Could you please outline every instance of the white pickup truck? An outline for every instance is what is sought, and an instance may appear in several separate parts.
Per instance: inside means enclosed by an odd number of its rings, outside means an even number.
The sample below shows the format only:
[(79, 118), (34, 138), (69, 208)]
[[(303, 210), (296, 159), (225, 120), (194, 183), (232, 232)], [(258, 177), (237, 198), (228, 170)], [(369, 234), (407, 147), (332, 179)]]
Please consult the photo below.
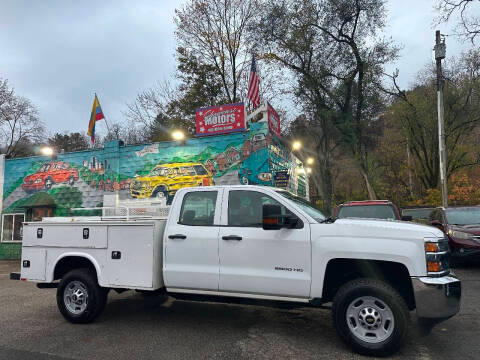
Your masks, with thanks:
[(307, 202), (285, 191), (267, 187), (241, 185), (188, 188), (178, 191), (165, 219), (135, 217), (124, 219), (109, 217), (47, 219), (41, 222), (25, 222), (23, 230), (22, 269), (18, 279), (38, 282), (37, 287), (57, 287), (57, 303), (62, 316), (74, 323), (92, 322), (103, 311), (109, 290), (135, 289), (141, 291), (161, 292), (176, 297), (204, 296), (230, 299), (247, 298), (265, 300), (270, 304), (282, 301), (313, 307), (332, 302), (333, 320), (339, 336), (357, 352), (372, 355), (387, 355), (399, 348), (406, 336), (410, 312), (415, 309), (420, 320), (435, 323), (455, 315), (460, 308), (461, 282), (453, 276), (448, 266), (448, 245), (442, 232), (433, 227), (395, 221), (351, 219), (330, 220)]

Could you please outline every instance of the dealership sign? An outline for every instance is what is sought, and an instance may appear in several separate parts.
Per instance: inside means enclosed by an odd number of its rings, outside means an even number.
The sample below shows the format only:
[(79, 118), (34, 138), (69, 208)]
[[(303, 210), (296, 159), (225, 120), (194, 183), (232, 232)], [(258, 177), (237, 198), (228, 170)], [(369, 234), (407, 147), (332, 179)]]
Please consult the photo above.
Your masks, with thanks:
[(282, 188), (287, 188), (290, 176), (289, 177), (288, 171), (277, 171), (274, 175), (274, 183), (275, 187)]
[(268, 120), (270, 131), (278, 137), (280, 137), (281, 133), (280, 126), (280, 118), (279, 116), (273, 107), (269, 104), (268, 103), (267, 112)]
[(213, 135), (232, 132), (241, 131), (245, 130), (245, 117), (244, 102), (222, 105), (213, 107), (201, 108), (196, 111), (196, 135), (199, 136)]

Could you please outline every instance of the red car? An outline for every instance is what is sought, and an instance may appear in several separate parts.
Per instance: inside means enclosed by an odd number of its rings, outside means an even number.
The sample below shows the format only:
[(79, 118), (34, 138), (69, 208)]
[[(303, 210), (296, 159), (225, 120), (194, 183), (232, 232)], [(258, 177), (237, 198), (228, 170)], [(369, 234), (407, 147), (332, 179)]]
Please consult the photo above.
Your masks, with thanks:
[(60, 161), (44, 163), (37, 172), (25, 177), (22, 185), (22, 189), (27, 192), (37, 191), (43, 189), (49, 190), (53, 184), (58, 183), (69, 183), (67, 184), (72, 185), (79, 179), (78, 170), (71, 167), (68, 163)]
[(364, 201), (352, 201), (341, 204), (335, 210), (335, 218), (370, 218), (379, 219), (402, 220), (408, 221), (411, 220), (411, 216), (407, 216), (401, 217), (399, 209), (395, 204), (388, 200), (368, 200)]
[(444, 232), (448, 238), (452, 257), (458, 259), (465, 259), (469, 258), (477, 260), (480, 258), (480, 206), (467, 206), (463, 207), (459, 207), (437, 208), (430, 213), (430, 224), (438, 228)]

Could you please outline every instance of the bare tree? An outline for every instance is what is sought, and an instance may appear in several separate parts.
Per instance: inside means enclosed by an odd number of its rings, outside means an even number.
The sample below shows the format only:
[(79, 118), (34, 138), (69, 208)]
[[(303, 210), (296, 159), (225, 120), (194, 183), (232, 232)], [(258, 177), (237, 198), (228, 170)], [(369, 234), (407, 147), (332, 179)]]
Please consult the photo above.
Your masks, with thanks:
[(459, 17), (457, 25), (457, 35), (464, 38), (468, 39), (474, 44), (476, 37), (480, 35), (480, 0), (437, 0), (436, 9), (439, 13), (437, 20), (437, 23), (448, 22), (456, 13)]
[(139, 126), (131, 121), (124, 125), (119, 123), (115, 123), (110, 126), (110, 129), (106, 136), (102, 139), (102, 143), (109, 141), (116, 140), (121, 140), (125, 142), (125, 144), (138, 144), (147, 140), (148, 140), (143, 130), (138, 127)]
[(38, 116), (38, 112), (35, 106), (26, 98), (16, 95), (13, 88), (9, 88), (7, 80), (0, 80), (0, 145), (2, 148), (2, 152), (8, 156), (14, 156), (18, 146), (30, 142), (39, 142), (43, 140), (44, 136), (44, 127)]
[(176, 11), (175, 22), (177, 27), (176, 34), (180, 46), (194, 52), (201, 63), (213, 65), (221, 78), (225, 97), (230, 102), (238, 102), (241, 98), (241, 94), (246, 92), (242, 87), (246, 87), (246, 74), (249, 68), (252, 42), (247, 41), (247, 35), (248, 29), (258, 13), (257, 0), (189, 0), (186, 5)]

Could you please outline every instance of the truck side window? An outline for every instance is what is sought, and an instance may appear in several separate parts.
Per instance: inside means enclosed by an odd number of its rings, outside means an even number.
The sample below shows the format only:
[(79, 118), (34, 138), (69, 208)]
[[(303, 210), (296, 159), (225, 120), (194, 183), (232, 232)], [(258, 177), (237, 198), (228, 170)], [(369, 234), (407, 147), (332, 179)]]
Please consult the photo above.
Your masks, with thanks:
[(194, 226), (212, 226), (214, 218), (217, 195), (217, 191), (200, 191), (196, 192), (189, 192), (184, 196), (180, 215), (179, 224)]
[(228, 226), (249, 227), (261, 227), (263, 221), (262, 217), (263, 205), (268, 204), (281, 205), (281, 214), (283, 215), (292, 214), (289, 210), (274, 199), (267, 195), (256, 191), (246, 191), (240, 190), (238, 191), (229, 191), (228, 208)]

